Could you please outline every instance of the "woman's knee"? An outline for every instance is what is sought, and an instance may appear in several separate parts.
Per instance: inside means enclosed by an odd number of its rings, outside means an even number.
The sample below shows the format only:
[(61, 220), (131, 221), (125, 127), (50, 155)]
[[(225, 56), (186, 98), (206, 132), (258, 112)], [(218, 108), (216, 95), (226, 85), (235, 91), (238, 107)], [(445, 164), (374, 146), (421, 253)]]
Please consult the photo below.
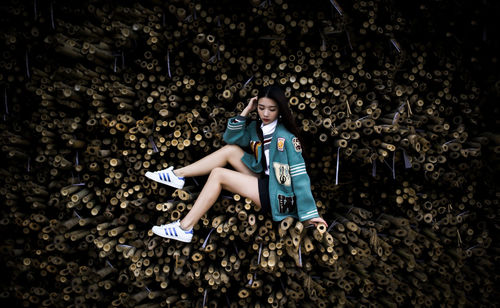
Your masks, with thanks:
[(209, 178), (215, 179), (219, 181), (219, 182), (222, 181), (225, 170), (228, 170), (225, 168), (221, 167), (217, 167), (213, 169), (212, 169), (210, 173)]

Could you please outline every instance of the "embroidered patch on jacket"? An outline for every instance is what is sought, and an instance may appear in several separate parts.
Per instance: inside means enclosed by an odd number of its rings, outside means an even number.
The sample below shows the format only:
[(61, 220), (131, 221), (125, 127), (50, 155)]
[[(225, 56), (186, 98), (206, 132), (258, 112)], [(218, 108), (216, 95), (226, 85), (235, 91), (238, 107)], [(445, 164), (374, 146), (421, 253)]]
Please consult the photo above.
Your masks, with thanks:
[(282, 195), (278, 194), (278, 198), (279, 212), (282, 213), (289, 213), (294, 211), (295, 210), (296, 198), (295, 196), (289, 197)]
[(300, 152), (300, 153), (302, 152), (302, 148), (300, 142), (298, 138), (294, 137), (292, 140), (293, 145), (296, 152)]
[(259, 148), (261, 147), (262, 143), (259, 141), (255, 141), (251, 140), (250, 142), (250, 146), (252, 151), (254, 154), (256, 161), (258, 158)]
[(284, 151), (285, 142), (285, 138), (281, 138), (281, 137), (277, 139), (277, 147), (279, 151)]
[(287, 186), (291, 186), (291, 177), (289, 169), (289, 165), (276, 162), (273, 162), (274, 172), (276, 178), (279, 184)]

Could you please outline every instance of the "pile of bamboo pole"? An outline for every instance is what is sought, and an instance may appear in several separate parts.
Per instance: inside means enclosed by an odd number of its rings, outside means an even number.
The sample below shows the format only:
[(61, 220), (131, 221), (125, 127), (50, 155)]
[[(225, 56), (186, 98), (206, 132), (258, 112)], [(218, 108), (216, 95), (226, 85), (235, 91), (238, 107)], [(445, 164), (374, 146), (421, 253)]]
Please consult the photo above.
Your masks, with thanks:
[[(476, 105), (484, 93), (462, 66), (462, 53), (445, 49), (441, 38), (421, 38), (411, 32), (416, 26), (429, 29), (433, 26), (432, 9), (442, 9), (438, 2), (419, 7), (424, 17), (412, 15), (395, 4), (376, 1), (327, 1), (305, 11), (303, 3), (278, 0), (249, 1), (236, 8), (227, 2), (211, 6), (191, 0), (119, 4), (90, 1), (61, 7), (35, 0), (31, 6), (11, 2), (5, 9), (10, 25), (2, 28), (0, 86), (5, 106), (0, 122), (3, 165), (0, 169), (2, 210), (0, 250), (5, 272), (11, 279), (3, 283), (0, 298), (23, 306), (80, 307), (97, 305), (138, 307), (259, 306), (283, 307), (382, 306), (491, 305), (498, 296), (496, 267), (499, 249), (494, 240), (499, 192), (492, 177), (498, 169), (500, 135), (484, 123), (489, 121)], [(285, 90), (293, 112), (307, 143), (308, 169), (318, 210), (330, 226), (311, 227), (290, 218), (275, 223), (261, 213), (250, 200), (225, 191), (196, 227), (191, 244), (169, 241), (153, 235), (151, 226), (182, 218), (192, 206), (206, 178), (188, 179), (184, 188), (176, 190), (148, 180), (144, 172), (187, 165), (225, 145), (222, 138), (229, 117), (237, 115), (261, 85), (278, 84)]]

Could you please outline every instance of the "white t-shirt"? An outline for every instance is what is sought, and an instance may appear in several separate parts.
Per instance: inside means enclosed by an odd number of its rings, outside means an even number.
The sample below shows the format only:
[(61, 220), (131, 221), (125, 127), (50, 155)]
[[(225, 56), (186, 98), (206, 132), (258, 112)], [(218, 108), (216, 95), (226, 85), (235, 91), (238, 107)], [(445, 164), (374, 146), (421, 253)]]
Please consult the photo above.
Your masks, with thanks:
[(273, 134), (276, 128), (278, 122), (278, 118), (276, 120), (266, 125), (265, 126), (263, 122), (261, 125), (261, 128), (263, 132), (263, 138), (264, 140), (263, 145), (264, 153), (266, 161), (266, 167), (267, 165), (265, 172), (266, 175), (269, 175), (269, 150)]

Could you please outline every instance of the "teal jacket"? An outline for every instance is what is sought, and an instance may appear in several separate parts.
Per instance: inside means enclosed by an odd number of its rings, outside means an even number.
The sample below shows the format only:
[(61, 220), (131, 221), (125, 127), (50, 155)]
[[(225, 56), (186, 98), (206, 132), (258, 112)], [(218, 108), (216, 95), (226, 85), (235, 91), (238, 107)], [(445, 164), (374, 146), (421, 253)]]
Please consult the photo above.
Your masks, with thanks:
[[(302, 149), (299, 140), (280, 123), (278, 123), (273, 135), (269, 151), (269, 192), (273, 221), (280, 221), (288, 216), (292, 216), (302, 221), (317, 217), (319, 217), (315, 201), (312, 194), (310, 181), (302, 154)], [(238, 116), (229, 119), (223, 138), (226, 143), (238, 145), (242, 147), (250, 147), (253, 154), (245, 152), (241, 159), (243, 163), (256, 173), (264, 172), (263, 160), (265, 157), (262, 144), (256, 132), (256, 120), (246, 124), (246, 117)]]

